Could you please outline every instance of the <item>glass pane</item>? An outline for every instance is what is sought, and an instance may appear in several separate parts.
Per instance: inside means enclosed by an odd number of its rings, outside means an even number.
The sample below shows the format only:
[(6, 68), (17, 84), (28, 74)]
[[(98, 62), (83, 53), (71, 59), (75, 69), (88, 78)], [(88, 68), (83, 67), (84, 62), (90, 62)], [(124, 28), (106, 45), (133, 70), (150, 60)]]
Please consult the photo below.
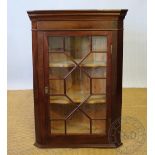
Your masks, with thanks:
[(88, 114), (88, 116), (92, 119), (106, 119), (106, 95), (92, 95), (87, 101), (86, 103), (81, 106), (81, 109)]
[[(49, 115), (51, 122), (51, 134), (65, 134), (65, 118), (66, 120), (66, 134), (90, 134), (90, 125), (92, 125), (92, 134), (104, 134), (106, 125), (105, 123), (107, 107), (106, 98), (106, 91), (107, 53), (106, 54), (107, 46), (107, 36), (52, 36), (48, 38), (48, 46), (49, 65), (48, 63), (49, 71), (49, 106), (50, 110)], [(82, 105), (78, 109), (79, 104), (83, 104)]]
[(49, 82), (50, 94), (64, 94), (64, 80), (49, 80)]
[(65, 130), (65, 122), (62, 120), (52, 120), (51, 123), (51, 134), (64, 134)]
[(72, 104), (68, 98), (64, 96), (50, 96), (50, 118), (53, 119), (64, 119), (77, 107), (73, 104)]
[(90, 122), (89, 118), (86, 117), (81, 111), (77, 110), (67, 121), (67, 134), (82, 134), (86, 133), (84, 134), (89, 134), (90, 132)]
[(50, 103), (55, 104), (66, 104), (70, 103), (70, 100), (65, 96), (50, 96)]
[(66, 93), (68, 97), (76, 103), (80, 103), (81, 102), (89, 96), (90, 92), (90, 80), (87, 76), (81, 69), (77, 68), (67, 77), (66, 82)]
[(88, 73), (91, 78), (106, 78), (106, 68), (104, 67), (85, 67), (84, 70)]
[(67, 56), (63, 53), (49, 53), (49, 67), (74, 67), (75, 65), (73, 61)]
[(92, 104), (101, 103), (106, 103), (106, 95), (92, 95), (87, 101), (88, 104)]
[(106, 53), (92, 53), (90, 54), (89, 54), (85, 60), (79, 65), (82, 67), (105, 67), (106, 65), (107, 56)]
[(90, 37), (84, 36), (86, 37), (82, 36), (84, 37), (69, 36), (71, 37), (65, 37), (65, 52), (78, 63), (79, 63), (81, 59), (85, 57), (87, 54), (88, 53), (90, 52)]
[(106, 51), (107, 49), (107, 37), (103, 36), (93, 36), (92, 39), (92, 51)]
[(104, 79), (92, 79), (92, 93), (95, 94), (105, 94), (106, 92), (106, 80)]
[(64, 45), (63, 41), (64, 37), (50, 37), (48, 38), (49, 48), (49, 52), (63, 52), (64, 50), (63, 51)]
[(69, 73), (72, 69), (72, 67), (64, 67), (66, 68), (60, 67), (51, 67), (53, 68), (49, 68), (49, 78), (52, 79), (64, 79)]
[(104, 120), (92, 120), (92, 133), (95, 134), (104, 134), (105, 136), (106, 132), (106, 121)]

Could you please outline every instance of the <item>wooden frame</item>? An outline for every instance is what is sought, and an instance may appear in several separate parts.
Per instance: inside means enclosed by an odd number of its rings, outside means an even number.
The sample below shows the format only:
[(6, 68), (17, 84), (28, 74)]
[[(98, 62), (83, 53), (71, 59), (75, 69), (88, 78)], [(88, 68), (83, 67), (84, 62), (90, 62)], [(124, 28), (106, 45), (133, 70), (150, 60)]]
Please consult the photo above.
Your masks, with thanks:
[[(93, 10), (77, 10), (79, 11), (70, 10), (66, 11), (60, 10), (56, 11), (28, 11), (29, 16), (32, 22), (32, 40), (33, 62), (33, 70), (34, 92), (34, 102), (36, 141), (35, 145), (39, 147), (117, 147), (122, 144), (119, 131), (116, 135), (117, 143), (109, 142), (108, 137), (108, 132), (110, 128), (112, 123), (117, 119), (121, 117), (122, 95), (122, 70), (123, 48), (123, 20), (128, 10), (103, 10), (99, 11)], [(50, 135), (49, 110), (49, 106), (48, 104), (49, 100), (46, 88), (49, 85), (48, 80), (48, 47), (47, 36), (83, 36), (85, 35), (91, 36), (94, 35), (104, 35), (108, 36), (108, 55), (107, 84), (106, 86), (108, 103), (109, 103), (107, 110), (107, 122), (106, 135), (93, 135), (89, 134), (81, 135)], [(117, 130), (121, 131), (121, 127)]]

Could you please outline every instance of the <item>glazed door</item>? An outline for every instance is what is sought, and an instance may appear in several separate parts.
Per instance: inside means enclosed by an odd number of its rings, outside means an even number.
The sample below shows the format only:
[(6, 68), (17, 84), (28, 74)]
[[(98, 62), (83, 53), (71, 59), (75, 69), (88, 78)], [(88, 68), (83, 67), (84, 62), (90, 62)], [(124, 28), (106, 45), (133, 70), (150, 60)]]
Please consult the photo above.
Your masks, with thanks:
[(49, 119), (48, 129), (50, 136), (75, 136), (79, 135), (85, 137), (85, 136), (90, 137), (98, 135), (99, 136), (106, 136), (108, 131), (109, 122), (111, 114), (110, 113), (110, 95), (111, 83), (110, 85), (111, 71), (111, 32), (78, 31), (66, 32), (53, 32), (45, 33), (44, 38), (44, 49), (45, 76), (45, 90), (49, 113), (48, 115)]

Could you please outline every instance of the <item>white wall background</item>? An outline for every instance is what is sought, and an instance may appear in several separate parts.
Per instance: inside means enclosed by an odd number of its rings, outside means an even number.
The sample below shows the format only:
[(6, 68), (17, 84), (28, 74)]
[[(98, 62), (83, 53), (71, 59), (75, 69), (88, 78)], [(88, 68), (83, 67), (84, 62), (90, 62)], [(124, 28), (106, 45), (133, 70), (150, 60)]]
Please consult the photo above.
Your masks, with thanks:
[(127, 9), (129, 10), (125, 19), (124, 28), (124, 46), (123, 81), (123, 87), (146, 87), (146, 58), (147, 54), (146, 47), (146, 0), (45, 0), (47, 1), (39, 0), (8, 0), (8, 54), (8, 89), (32, 89), (32, 61), (31, 38), (31, 25), (30, 21), (26, 12), (27, 10), (46, 9), (50, 10), (51, 9)]

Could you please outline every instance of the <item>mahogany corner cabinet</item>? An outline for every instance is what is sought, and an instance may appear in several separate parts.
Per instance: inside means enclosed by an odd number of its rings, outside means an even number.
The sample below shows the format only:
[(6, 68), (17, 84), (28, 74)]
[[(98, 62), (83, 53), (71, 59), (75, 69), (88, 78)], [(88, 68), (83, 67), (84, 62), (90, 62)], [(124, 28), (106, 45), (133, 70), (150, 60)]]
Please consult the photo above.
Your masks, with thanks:
[[(118, 126), (116, 132), (110, 133), (113, 123), (119, 118), (121, 118), (122, 96), (122, 69), (123, 47), (123, 20), (128, 10), (122, 9), (124, 10), (49, 10), (27, 11), (32, 23), (32, 42), (33, 64), (34, 111), (35, 115), (35, 136), (36, 138), (35, 145), (43, 148), (47, 147), (51, 148), (80, 147), (97, 147), (114, 148), (121, 145), (121, 125)], [(111, 134), (113, 134), (114, 138), (111, 138)]]

